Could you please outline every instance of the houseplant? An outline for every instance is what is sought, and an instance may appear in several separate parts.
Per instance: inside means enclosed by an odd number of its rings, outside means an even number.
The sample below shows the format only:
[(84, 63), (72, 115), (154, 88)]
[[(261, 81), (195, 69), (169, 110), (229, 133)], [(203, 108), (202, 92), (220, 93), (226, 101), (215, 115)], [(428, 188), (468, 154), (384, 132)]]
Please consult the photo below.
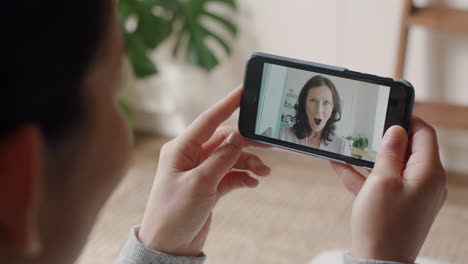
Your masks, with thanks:
[(368, 139), (364, 137), (355, 137), (349, 136), (345, 138), (353, 142), (353, 147), (355, 147), (363, 150), (368, 147)]
[(174, 35), (176, 40), (172, 49), (172, 56), (177, 57), (184, 49), (186, 62), (209, 71), (218, 65), (219, 61), (210, 47), (206, 44), (206, 40), (210, 38), (217, 42), (227, 54), (231, 54), (231, 48), (225, 39), (211, 30), (202, 21), (207, 19), (219, 24), (234, 36), (238, 33), (236, 25), (227, 18), (212, 11), (208, 8), (209, 4), (216, 3), (222, 4), (234, 10), (236, 9), (235, 0), (119, 0), (119, 13), (126, 46), (126, 52), (136, 78), (144, 78), (158, 73), (158, 68), (148, 54)]

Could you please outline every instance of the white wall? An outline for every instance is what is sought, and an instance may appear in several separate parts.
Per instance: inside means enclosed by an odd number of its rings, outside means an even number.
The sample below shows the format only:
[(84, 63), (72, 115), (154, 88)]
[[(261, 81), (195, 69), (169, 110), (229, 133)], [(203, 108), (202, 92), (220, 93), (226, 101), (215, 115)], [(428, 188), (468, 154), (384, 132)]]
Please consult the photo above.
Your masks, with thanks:
[(267, 129), (271, 129), (271, 137), (278, 138), (279, 128), (280, 113), (282, 109), (282, 102), (288, 71), (286, 67), (274, 65), (269, 66), (265, 67), (264, 72), (268, 71), (268, 79), (262, 81), (262, 83), (266, 81), (261, 95), (259, 109), (257, 124), (256, 134), (263, 134)]

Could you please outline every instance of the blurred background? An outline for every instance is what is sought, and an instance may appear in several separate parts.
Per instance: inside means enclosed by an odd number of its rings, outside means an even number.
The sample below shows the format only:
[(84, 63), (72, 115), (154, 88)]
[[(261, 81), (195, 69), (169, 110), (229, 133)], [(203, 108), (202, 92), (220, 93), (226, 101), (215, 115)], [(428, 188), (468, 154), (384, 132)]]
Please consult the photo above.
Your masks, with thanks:
[[(199, 113), (214, 103), (243, 81), (244, 65), (250, 53), (258, 51), (343, 67), (358, 71), (389, 77), (396, 76), (401, 43), (407, 43), (403, 76), (415, 86), (417, 100), (421, 102), (437, 101), (468, 107), (468, 0), (426, 1), (416, 0), (412, 3), (406, 0), (379, 1), (369, 0), (295, 0), (285, 1), (275, 0), (197, 1), (204, 3), (202, 21), (185, 19), (176, 20), (170, 26), (174, 34), (159, 29), (170, 16), (162, 7), (151, 8), (151, 15), (164, 18), (161, 23), (130, 11), (133, 3), (146, 1), (134, 0), (121, 12), (128, 48), (128, 65), (123, 101), (129, 111), (133, 128), (136, 132), (134, 153), (128, 176), (116, 191), (104, 210), (79, 263), (109, 263), (114, 260), (126, 239), (131, 226), (140, 223), (156, 167), (160, 148), (166, 141), (180, 133)], [(348, 248), (350, 244), (349, 219), (353, 197), (347, 193), (322, 160), (279, 150), (252, 150), (272, 165), (273, 173), (254, 191), (239, 191), (221, 201), (215, 212), (212, 229), (206, 245), (207, 263), (304, 263), (324, 250), (335, 248)], [(468, 164), (468, 126), (437, 126), (443, 162), (449, 172), (449, 197), (422, 251), (424, 255), (446, 260), (452, 263), (466, 263), (468, 259)], [(423, 23), (409, 27), (406, 42), (402, 22), (408, 20), (408, 3), (418, 7), (446, 7), (459, 11), (432, 15), (441, 21), (456, 17), (457, 30), (441, 30), (435, 22), (422, 18)], [(459, 108), (458, 114), (442, 116), (448, 120), (456, 117), (466, 124), (468, 117), (466, 108)], [(237, 119), (235, 114), (227, 123), (235, 124)], [(145, 28), (138, 29), (138, 24), (148, 22)], [(438, 112), (438, 107), (432, 107), (431, 111)]]
[[(403, 12), (406, 0), (380, 1), (363, 0), (349, 1), (345, 0), (317, 1), (290, 1), (286, 4), (275, 0), (236, 0), (234, 9), (220, 1), (208, 1), (208, 10), (221, 15), (232, 22), (238, 29), (235, 37), (221, 24), (209, 20), (203, 21), (207, 28), (224, 38), (230, 48), (230, 56), (213, 39), (207, 38), (207, 45), (219, 59), (219, 63), (208, 71), (203, 67), (191, 65), (182, 55), (176, 58), (171, 57), (175, 37), (170, 37), (149, 53), (152, 59), (158, 63), (158, 73), (142, 79), (130, 80), (126, 90), (126, 96), (134, 106), (136, 130), (172, 136), (177, 134), (201, 112), (243, 81), (243, 73), (245, 61), (252, 52), (259, 51), (344, 67), (354, 70), (384, 76), (395, 76)], [(405, 69), (403, 76), (415, 86), (417, 101), (440, 101), (454, 103), (458, 105), (468, 105), (468, 33), (438, 30), (415, 25), (411, 28), (408, 35)], [(468, 164), (463, 154), (468, 147), (468, 137), (456, 130), (447, 131), (441, 128), (440, 136), (445, 164), (457, 171), (468, 171)], [(443, 5), (464, 10), (468, 8), (468, 2), (463, 0), (439, 0), (427, 1), (417, 0), (413, 2), (417, 6)]]

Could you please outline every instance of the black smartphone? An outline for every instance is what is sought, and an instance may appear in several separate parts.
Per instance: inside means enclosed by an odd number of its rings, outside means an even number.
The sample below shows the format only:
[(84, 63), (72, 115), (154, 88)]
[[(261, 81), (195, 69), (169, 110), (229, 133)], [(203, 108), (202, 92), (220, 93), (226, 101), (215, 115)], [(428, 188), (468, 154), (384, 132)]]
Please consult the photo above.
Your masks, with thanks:
[(407, 80), (382, 77), (353, 71), (343, 68), (261, 53), (253, 53), (246, 64), (244, 84), (239, 117), (239, 131), (247, 139), (327, 159), (373, 169), (378, 147), (386, 130), (393, 125), (399, 125), (409, 130), (414, 101), (414, 88)]

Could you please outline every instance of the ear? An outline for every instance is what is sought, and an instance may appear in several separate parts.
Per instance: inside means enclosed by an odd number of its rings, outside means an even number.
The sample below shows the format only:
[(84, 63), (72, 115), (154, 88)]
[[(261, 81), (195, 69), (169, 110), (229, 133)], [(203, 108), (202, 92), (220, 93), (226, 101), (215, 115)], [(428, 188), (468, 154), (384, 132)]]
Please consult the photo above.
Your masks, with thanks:
[(2, 233), (0, 236), (0, 242), (10, 248), (27, 257), (35, 256), (40, 253), (39, 223), (39, 209), (41, 194), (41, 186), (43, 170), (43, 140), (39, 129), (36, 125), (26, 124), (17, 128), (6, 136), (0, 139), (0, 229)]

